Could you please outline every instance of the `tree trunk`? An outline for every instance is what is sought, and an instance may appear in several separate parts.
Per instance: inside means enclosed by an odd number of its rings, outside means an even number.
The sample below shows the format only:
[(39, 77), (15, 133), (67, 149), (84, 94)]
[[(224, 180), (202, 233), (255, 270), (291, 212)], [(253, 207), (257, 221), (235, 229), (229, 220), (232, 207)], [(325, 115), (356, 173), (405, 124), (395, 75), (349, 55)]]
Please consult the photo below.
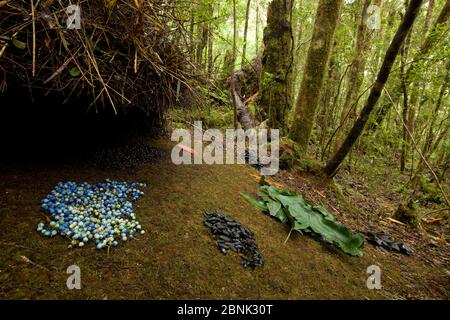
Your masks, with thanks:
[(231, 76), (234, 69), (233, 55), (233, 51), (232, 49), (230, 50), (228, 49), (225, 53), (222, 69), (221, 77), (221, 81), (226, 82), (229, 77)]
[(449, 168), (450, 168), (450, 151), (443, 150), (442, 156), (439, 162), (440, 163), (444, 163), (443, 166), (442, 171), (439, 177), (439, 181), (443, 181)]
[[(328, 147), (327, 137), (329, 137), (334, 123), (335, 109), (334, 102), (337, 100), (340, 80), (340, 73), (346, 71), (341, 71), (338, 64), (335, 61), (338, 60), (337, 49), (337, 43), (335, 40), (332, 48), (328, 64), (328, 74), (326, 78), (326, 82), (322, 91), (323, 91), (320, 98), (320, 104), (316, 121), (317, 123), (317, 136), (320, 147), (320, 157), (322, 161), (326, 154)], [(318, 149), (316, 152), (316, 157), (318, 154)]]
[(260, 79), (259, 102), (261, 117), (268, 120), (268, 125), (273, 128), (280, 129), (283, 133), (285, 130), (285, 119), (288, 112), (291, 108), (291, 96), (289, 90), (289, 82), (292, 63), (292, 29), (291, 25), (292, 9), (292, 0), (272, 0), (268, 7), (267, 18), (267, 25), (264, 31), (264, 51), (262, 59), (262, 66)]
[(199, 40), (196, 53), (196, 60), (197, 64), (202, 65), (203, 65), (203, 52), (207, 44), (208, 36), (208, 30), (207, 23), (205, 22), (204, 21), (199, 29), (200, 42)]
[(320, 0), (318, 6), (312, 40), (308, 53), (304, 70), (298, 98), (296, 104), (294, 119), (289, 135), (291, 139), (297, 142), (301, 151), (306, 153), (315, 120), (316, 113), (322, 87), (325, 72), (327, 65), (336, 27), (340, 14), (340, 10), (343, 0)]
[(248, 109), (242, 101), (239, 95), (240, 88), (239, 79), (240, 72), (238, 72), (233, 75), (234, 77), (234, 87), (230, 87), (229, 94), (231, 98), (233, 103), (235, 103), (236, 116), (237, 122), (241, 125), (242, 129), (246, 130), (254, 128), (257, 124), (257, 123)]
[(435, 4), (435, 0), (429, 0), (428, 5), (427, 13), (425, 21), (423, 30), (422, 35), (427, 35), (431, 22)]
[(337, 130), (334, 148), (335, 152), (340, 146), (345, 136), (347, 124), (352, 124), (355, 112), (351, 110), (356, 110), (356, 101), (362, 84), (366, 60), (365, 54), (369, 49), (371, 45), (371, 35), (367, 26), (367, 21), (368, 15), (367, 10), (372, 1), (373, 0), (365, 0), (363, 4), (360, 22), (358, 28), (355, 53), (348, 75), (348, 86), (341, 115), (340, 124), (340, 128)]
[[(408, 117), (410, 110), (408, 91), (408, 85), (406, 75), (406, 64), (407, 60), (412, 36), (410, 31), (401, 49), (400, 74), (400, 81), (401, 91), (403, 95), (403, 100), (402, 117), (403, 123), (408, 124)], [(400, 160), (400, 172), (404, 172), (406, 164), (406, 159), (408, 152), (409, 148), (410, 138), (408, 132), (409, 127), (407, 125), (406, 127), (402, 125), (401, 128), (403, 129)], [(405, 0), (404, 4), (405, 6), (405, 11), (408, 6), (408, 0)]]
[(234, 128), (237, 129), (237, 106), (236, 95), (234, 94), (235, 90), (235, 73), (236, 51), (236, 47), (237, 31), (236, 10), (236, 0), (233, 0), (233, 38), (232, 59), (231, 84), (231, 90), (229, 90), (233, 93), (232, 96), (232, 100), (234, 116)]
[(383, 63), (363, 109), (347, 137), (342, 145), (325, 167), (324, 170), (328, 177), (334, 176), (337, 170), (363, 131), (366, 124), (372, 112), (376, 105), (388, 79), (393, 65), (401, 47), (404, 41), (411, 29), (417, 16), (423, 0), (411, 0), (404, 17), (386, 53)]
[(260, 3), (256, 2), (256, 12), (255, 33), (255, 41), (256, 55), (258, 58), (259, 54), (259, 27), (260, 23), (259, 4)]
[(244, 42), (242, 52), (241, 68), (243, 68), (245, 63), (246, 63), (246, 56), (247, 40), (248, 26), (249, 18), (250, 6), (251, 0), (247, 0), (246, 13), (245, 23), (244, 32)]
[(189, 51), (192, 61), (194, 61), (194, 49), (195, 45), (194, 40), (194, 32), (195, 18), (193, 9), (191, 9), (191, 13), (189, 29)]
[[(301, 54), (300, 56), (301, 44), (303, 35), (304, 21), (301, 20), (300, 13), (298, 13), (296, 31), (297, 29), (297, 34), (294, 42), (293, 43), (293, 64), (290, 83), (290, 91), (293, 96), (292, 102), (295, 103), (295, 91), (297, 80), (299, 76), (299, 70), (301, 63), (300, 64)], [(297, 5), (299, 11), (302, 12), (302, 0), (298, 0)]]
[[(406, 73), (406, 79), (409, 79), (409, 76), (414, 73), (421, 60), (428, 54), (434, 43), (436, 39), (435, 32), (440, 29), (440, 26), (446, 23), (450, 17), (450, 0), (446, 0), (446, 2), (441, 11), (438, 17), (434, 23), (432, 28), (429, 34), (427, 35), (418, 52), (414, 57)], [(392, 104), (390, 103), (385, 103), (379, 111), (372, 129), (374, 129), (380, 125), (389, 111)], [(397, 87), (389, 91), (395, 94), (396, 93), (401, 92)]]
[[(444, 77), (444, 80), (441, 86), (438, 98), (435, 107), (431, 116), (430, 122), (424, 143), (421, 152), (424, 157), (426, 161), (429, 161), (430, 156), (437, 147), (442, 137), (440, 134), (435, 140), (436, 133), (433, 128), (435, 125), (437, 116), (442, 106), (442, 102), (449, 85), (450, 75), (450, 61), (446, 65), (446, 69), (447, 71)], [(413, 182), (415, 185), (417, 176), (421, 172), (423, 168), (424, 162), (421, 157), (419, 163), (416, 169), (415, 177), (413, 178)], [(442, 132), (446, 132), (445, 130)]]
[[(408, 112), (409, 108), (408, 101), (408, 90), (405, 75), (405, 67), (408, 53), (409, 49), (409, 43), (411, 38), (411, 34), (410, 32), (403, 46), (402, 45), (401, 53), (401, 57), (400, 78), (401, 88), (403, 95), (403, 102), (402, 115), (403, 123), (408, 123)], [(403, 127), (400, 161), (400, 172), (404, 172), (405, 168), (406, 158), (409, 140), (409, 136), (407, 131), (407, 127), (401, 126)]]
[(211, 78), (213, 71), (213, 63), (214, 65), (213, 56), (213, 37), (211, 29), (211, 26), (209, 26), (208, 31), (208, 73)]

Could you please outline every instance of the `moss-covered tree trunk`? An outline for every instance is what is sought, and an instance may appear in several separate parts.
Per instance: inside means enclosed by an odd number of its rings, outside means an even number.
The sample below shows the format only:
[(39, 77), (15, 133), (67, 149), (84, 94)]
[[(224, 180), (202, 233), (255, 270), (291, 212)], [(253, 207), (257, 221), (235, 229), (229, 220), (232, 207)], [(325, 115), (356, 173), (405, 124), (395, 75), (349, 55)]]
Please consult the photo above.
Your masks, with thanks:
[(334, 128), (336, 104), (338, 97), (338, 92), (340, 89), (340, 76), (344, 71), (340, 70), (340, 66), (335, 62), (339, 59), (337, 49), (337, 43), (335, 40), (331, 51), (327, 69), (327, 73), (324, 80), (325, 82), (323, 86), (316, 118), (316, 131), (317, 129), (316, 137), (320, 147), (316, 151), (316, 158), (320, 153), (320, 157), (323, 161), (328, 149), (327, 137), (331, 135)]
[(206, 22), (203, 22), (199, 28), (199, 37), (200, 39), (197, 46), (196, 55), (196, 61), (198, 65), (203, 65), (203, 53), (208, 41), (208, 27)]
[(231, 75), (234, 67), (233, 56), (233, 51), (231, 50), (227, 50), (225, 53), (220, 79), (224, 84)]
[(292, 10), (292, 0), (274, 0), (269, 4), (267, 16), (267, 25), (264, 31), (264, 51), (262, 59), (262, 66), (260, 79), (259, 102), (261, 118), (268, 119), (268, 125), (273, 128), (280, 129), (283, 133), (285, 130), (285, 121), (287, 112), (291, 109), (291, 95), (289, 89), (289, 82), (292, 63), (292, 28), (291, 24)]
[(315, 120), (316, 112), (323, 83), (324, 76), (329, 57), (331, 47), (333, 42), (334, 34), (339, 16), (343, 0), (320, 0), (318, 6), (313, 34), (312, 40), (309, 49), (304, 70), (303, 78), (301, 83), (299, 95), (297, 100), (293, 123), (289, 134), (291, 139), (297, 142), (302, 152), (306, 153)]

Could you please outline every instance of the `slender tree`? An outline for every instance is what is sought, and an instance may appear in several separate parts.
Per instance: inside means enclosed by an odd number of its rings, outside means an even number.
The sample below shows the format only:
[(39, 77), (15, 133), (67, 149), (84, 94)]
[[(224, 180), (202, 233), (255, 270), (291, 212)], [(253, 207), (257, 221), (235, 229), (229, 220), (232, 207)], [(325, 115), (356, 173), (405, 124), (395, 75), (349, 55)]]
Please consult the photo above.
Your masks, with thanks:
[[(400, 53), (401, 57), (400, 75), (400, 82), (401, 90), (403, 95), (403, 99), (402, 118), (404, 123), (408, 123), (409, 103), (408, 91), (405, 73), (406, 67), (406, 62), (409, 50), (411, 37), (411, 33), (410, 32), (404, 44), (401, 49)], [(406, 160), (407, 152), (407, 147), (409, 143), (408, 127), (403, 127), (402, 142), (401, 152), (400, 159), (400, 170), (402, 173), (405, 169)]]
[[(448, 94), (448, 90), (450, 78), (450, 61), (448, 61), (446, 65), (446, 73), (444, 77), (443, 82), (439, 91), (439, 95), (430, 119), (426, 137), (424, 141), (423, 146), (421, 151), (426, 161), (428, 161), (432, 153), (436, 149), (443, 137), (443, 134), (437, 135), (434, 129), (439, 112), (443, 106), (443, 101), (446, 94)], [(424, 162), (421, 157), (417, 166), (415, 175), (413, 179), (414, 184), (417, 180), (417, 177), (424, 167)], [(444, 134), (448, 132), (444, 130), (442, 131)]]
[(207, 22), (202, 22), (198, 29), (199, 33), (199, 37), (200, 39), (197, 44), (196, 55), (196, 61), (199, 65), (203, 65), (203, 53), (205, 48), (207, 44), (208, 36), (208, 31)]
[(235, 87), (235, 72), (236, 54), (236, 50), (237, 30), (236, 9), (236, 0), (233, 0), (233, 36), (232, 61), (231, 82), (231, 90), (230, 90), (232, 98), (234, 117), (234, 128), (237, 129), (237, 105), (236, 98), (234, 93)]
[[(341, 115), (340, 124), (336, 134), (335, 151), (340, 147), (345, 136), (347, 125), (345, 124), (352, 124), (354, 118), (356, 107), (355, 106), (363, 80), (366, 61), (366, 52), (370, 49), (373, 31), (369, 29), (367, 25), (368, 9), (372, 2), (372, 0), (364, 0), (362, 6), (362, 10), (358, 27), (354, 57), (349, 68), (348, 75), (348, 84)], [(381, 1), (377, 1), (376, 4), (379, 5)]]
[(249, 19), (250, 8), (251, 0), (247, 0), (246, 13), (245, 19), (244, 34), (244, 42), (242, 52), (241, 68), (242, 67), (245, 65), (246, 59), (247, 38), (248, 29)]
[(411, 29), (417, 16), (423, 0), (411, 0), (404, 17), (387, 51), (382, 65), (380, 69), (376, 80), (371, 90), (365, 105), (350, 132), (340, 148), (329, 161), (324, 168), (324, 171), (330, 178), (336, 174), (337, 170), (363, 131), (366, 124), (370, 116), (376, 105), (388, 79), (393, 65), (401, 47), (404, 41)]
[(255, 38), (256, 56), (260, 55), (259, 54), (259, 33), (260, 17), (259, 8), (259, 4), (260, 3), (256, 2), (256, 13), (255, 30)]
[[(211, 22), (208, 26), (208, 52), (207, 61), (208, 71), (208, 75), (211, 76), (213, 71), (213, 66), (214, 62), (213, 55), (213, 25)], [(210, 5), (210, 10), (212, 16), (214, 13), (214, 6), (212, 2)]]
[[(290, 90), (293, 94), (295, 91), (297, 80), (299, 76), (299, 70), (301, 66), (300, 59), (301, 61), (301, 56), (300, 52), (302, 47), (301, 44), (304, 31), (304, 21), (302, 20), (303, 0), (297, 0), (296, 5), (297, 5), (296, 25), (295, 30), (296, 28), (296, 37), (294, 37), (293, 48), (293, 64), (290, 83)], [(295, 102), (295, 97), (293, 97), (293, 102)], [(294, 22), (294, 16), (293, 19)]]
[(431, 25), (432, 17), (435, 5), (435, 0), (429, 0), (428, 3), (427, 13), (422, 34), (425, 35), (427, 34), (430, 26)]
[[(429, 53), (432, 48), (436, 43), (436, 36), (442, 25), (445, 25), (448, 21), (450, 17), (450, 0), (446, 0), (445, 4), (443, 6), (439, 15), (435, 21), (430, 31), (424, 40), (418, 51), (414, 56), (408, 68), (405, 73), (406, 81), (408, 85), (409, 81), (410, 74), (414, 74), (419, 64), (425, 56)], [(373, 129), (380, 125), (389, 111), (392, 104), (389, 102), (382, 105), (374, 122)], [(402, 91), (397, 87), (390, 90), (390, 92), (398, 93)], [(396, 84), (398, 86), (401, 84)]]

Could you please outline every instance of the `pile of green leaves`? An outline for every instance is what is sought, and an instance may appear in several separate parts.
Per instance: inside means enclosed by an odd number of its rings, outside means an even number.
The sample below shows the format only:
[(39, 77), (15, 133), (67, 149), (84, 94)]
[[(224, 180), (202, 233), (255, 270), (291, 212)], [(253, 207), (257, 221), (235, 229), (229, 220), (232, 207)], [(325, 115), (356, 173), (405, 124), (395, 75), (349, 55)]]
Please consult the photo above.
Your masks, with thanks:
[(314, 206), (306, 200), (303, 196), (294, 194), (286, 190), (278, 188), (272, 185), (261, 185), (257, 191), (257, 194), (260, 200), (255, 199), (247, 194), (241, 193), (244, 198), (256, 207), (284, 223), (289, 223), (291, 227), (291, 231), (303, 232), (318, 235), (326, 242), (336, 245), (346, 253), (355, 256), (362, 256), (361, 249), (364, 243), (364, 237), (360, 234), (354, 234), (346, 227), (336, 222), (334, 216), (326, 210), (323, 205)]

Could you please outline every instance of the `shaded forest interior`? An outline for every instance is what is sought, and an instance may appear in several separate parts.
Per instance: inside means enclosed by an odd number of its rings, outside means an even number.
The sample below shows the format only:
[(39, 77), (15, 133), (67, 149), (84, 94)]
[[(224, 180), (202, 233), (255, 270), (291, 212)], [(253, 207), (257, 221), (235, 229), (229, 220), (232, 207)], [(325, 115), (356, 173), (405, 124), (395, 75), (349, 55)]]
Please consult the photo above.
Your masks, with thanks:
[[(81, 15), (80, 27), (71, 27), (66, 21), (75, 11), (67, 12), (66, 3), (58, 0), (36, 1), (0, 0), (0, 167), (6, 176), (15, 163), (84, 161), (82, 156), (98, 149), (163, 137), (166, 142), (172, 130), (178, 128), (194, 129), (194, 121), (202, 120), (203, 129), (251, 128), (280, 130), (280, 173), (273, 180), (313, 197), (314, 204), (324, 203), (355, 232), (369, 229), (389, 234), (413, 247), (421, 260), (413, 265), (432, 264), (425, 272), (439, 274), (438, 288), (449, 278), (450, 168), (450, 0), (135, 0), (74, 1)], [(432, 289), (431, 297), (448, 298), (448, 293)], [(184, 175), (169, 166), (164, 169)], [(249, 184), (243, 184), (249, 193)]]

